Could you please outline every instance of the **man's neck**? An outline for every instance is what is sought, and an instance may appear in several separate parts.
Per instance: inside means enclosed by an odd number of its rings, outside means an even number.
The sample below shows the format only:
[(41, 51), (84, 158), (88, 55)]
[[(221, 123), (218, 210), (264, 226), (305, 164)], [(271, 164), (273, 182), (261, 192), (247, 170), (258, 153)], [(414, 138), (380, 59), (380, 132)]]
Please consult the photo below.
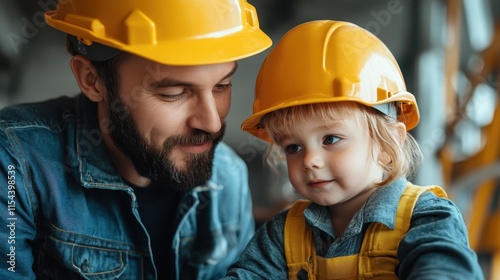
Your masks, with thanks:
[[(140, 175), (135, 168), (130, 158), (126, 155), (116, 146), (109, 133), (108, 128), (104, 127), (100, 121), (100, 128), (104, 141), (106, 147), (109, 155), (114, 165), (117, 169), (120, 175), (124, 180), (129, 182), (139, 187), (144, 187), (148, 186), (151, 182), (151, 180), (147, 178)], [(98, 115), (99, 119), (102, 119), (104, 114), (103, 114), (102, 110), (98, 110)], [(101, 106), (98, 108), (102, 108)]]

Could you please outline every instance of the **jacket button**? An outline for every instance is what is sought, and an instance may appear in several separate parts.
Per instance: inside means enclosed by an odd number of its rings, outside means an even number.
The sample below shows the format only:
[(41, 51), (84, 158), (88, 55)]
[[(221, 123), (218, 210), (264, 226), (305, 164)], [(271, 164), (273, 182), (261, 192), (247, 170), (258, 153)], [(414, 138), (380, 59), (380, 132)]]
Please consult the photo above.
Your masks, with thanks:
[(308, 278), (308, 272), (305, 270), (304, 269), (300, 270), (297, 274), (297, 279), (300, 280), (307, 280)]
[(86, 258), (81, 266), (81, 269), (83, 273), (87, 273), (89, 270), (89, 264), (87, 259)]

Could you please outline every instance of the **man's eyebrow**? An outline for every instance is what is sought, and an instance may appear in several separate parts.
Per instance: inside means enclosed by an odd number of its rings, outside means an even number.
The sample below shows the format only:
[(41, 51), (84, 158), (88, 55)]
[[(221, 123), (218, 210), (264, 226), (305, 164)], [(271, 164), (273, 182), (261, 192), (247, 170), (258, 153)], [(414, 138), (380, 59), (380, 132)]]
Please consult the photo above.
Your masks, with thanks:
[(225, 76), (220, 80), (223, 80), (232, 76), (233, 76), (236, 71), (237, 71), (238, 67), (238, 63), (236, 62), (235, 62), (233, 67), (231, 71)]
[[(157, 81), (153, 81), (150, 85), (150, 87), (154, 88), (171, 87), (181, 87), (179, 86), (190, 87), (195, 85), (195, 84), (188, 82), (175, 79), (168, 78), (164, 78), (164, 79)], [(239, 65), (235, 62), (234, 66), (228, 74), (224, 76), (221, 80), (227, 79), (228, 78), (232, 76), (236, 71)]]
[(188, 82), (174, 79), (168, 78), (164, 78), (164, 79), (157, 81), (153, 81), (149, 86), (152, 88), (159, 88), (174, 87), (178, 87), (182, 86), (187, 87), (193, 86), (193, 84)]

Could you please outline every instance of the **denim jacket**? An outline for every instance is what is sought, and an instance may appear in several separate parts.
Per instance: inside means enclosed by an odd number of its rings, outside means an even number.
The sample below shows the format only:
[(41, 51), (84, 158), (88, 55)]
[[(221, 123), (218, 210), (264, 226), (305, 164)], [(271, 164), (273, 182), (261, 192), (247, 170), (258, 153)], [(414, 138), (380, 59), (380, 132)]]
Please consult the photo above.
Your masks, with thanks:
[[(156, 279), (156, 266), (161, 265), (153, 263), (148, 234), (139, 216), (136, 197), (132, 188), (124, 183), (108, 157), (99, 129), (95, 104), (81, 94), (74, 98), (64, 97), (39, 103), (10, 106), (0, 111), (0, 217), (2, 225), (0, 232), (0, 279)], [(246, 164), (226, 145), (221, 142), (216, 149), (212, 177), (205, 185), (197, 187), (182, 197), (177, 216), (178, 224), (170, 249), (175, 253), (176, 279), (215, 279), (224, 275), (228, 266), (235, 261), (253, 234), (254, 230)]]
[[(414, 208), (409, 231), (399, 244), (397, 255), (399, 260), (399, 264), (395, 271), (400, 279), (427, 279), (480, 280), (484, 279), (476, 253), (469, 248), (467, 231), (461, 214), (453, 202), (447, 199), (437, 197), (433, 192), (426, 192), (420, 196)], [(394, 229), (397, 208), (401, 196), (406, 186), (407, 182), (403, 177), (388, 185), (377, 189), (355, 215), (341, 236), (335, 236), (328, 209), (312, 202), (303, 213), (307, 225), (312, 229), (317, 255), (326, 258), (333, 258), (358, 254), (367, 228), (370, 223), (382, 223), (390, 229)], [(284, 251), (284, 226), (288, 211), (283, 211), (272, 220), (261, 226), (240, 257), (237, 263), (229, 268), (226, 279), (287, 279), (288, 271)]]

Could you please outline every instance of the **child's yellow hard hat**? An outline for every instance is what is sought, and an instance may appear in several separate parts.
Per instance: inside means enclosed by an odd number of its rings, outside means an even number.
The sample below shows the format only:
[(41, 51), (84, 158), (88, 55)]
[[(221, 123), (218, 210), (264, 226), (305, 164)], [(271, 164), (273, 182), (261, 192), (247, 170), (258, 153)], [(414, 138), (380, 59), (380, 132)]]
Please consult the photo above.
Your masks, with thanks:
[(114, 0), (64, 0), (59, 2), (56, 10), (46, 12), (45, 19), (49, 25), (68, 34), (76, 36), (80, 42), (89, 47), (92, 43), (97, 43), (146, 58), (163, 64), (176, 65), (197, 65), (219, 63), (233, 61), (253, 55), (267, 49), (271, 44), (271, 40), (259, 27), (259, 22), (255, 8), (244, 0), (132, 0), (128, 1)]
[(267, 113), (283, 108), (306, 104), (345, 101), (354, 101), (373, 107), (396, 101), (401, 102), (401, 113), (396, 117), (406, 125), (407, 130), (414, 128), (420, 119), (417, 104), (413, 95), (406, 91), (405, 83), (399, 67), (393, 55), (382, 41), (365, 29), (347, 22), (322, 20), (309, 22), (299, 25), (287, 32), (267, 56), (261, 67), (257, 77), (253, 110), (254, 114), (243, 122), (241, 127), (243, 131), (247, 131), (262, 139), (269, 141), (268, 136), (260, 126), (260, 120)]

